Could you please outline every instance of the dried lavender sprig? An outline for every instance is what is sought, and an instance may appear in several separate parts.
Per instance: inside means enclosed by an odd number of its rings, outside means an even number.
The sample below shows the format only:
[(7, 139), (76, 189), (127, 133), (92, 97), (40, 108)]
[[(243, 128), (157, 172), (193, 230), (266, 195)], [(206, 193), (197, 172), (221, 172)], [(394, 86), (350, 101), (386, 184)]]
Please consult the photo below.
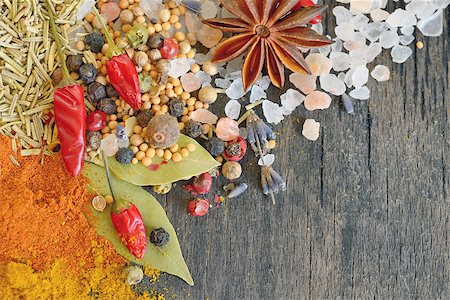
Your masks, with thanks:
[(242, 194), (248, 187), (246, 183), (241, 183), (233, 189), (232, 189), (228, 195), (228, 198), (234, 198)]
[(274, 139), (275, 135), (272, 129), (263, 121), (252, 111), (247, 118), (247, 122), (248, 140), (253, 150), (258, 157), (259, 150), (256, 144), (257, 140), (259, 140), (262, 154), (265, 155), (269, 150), (268, 143), (268, 139)]

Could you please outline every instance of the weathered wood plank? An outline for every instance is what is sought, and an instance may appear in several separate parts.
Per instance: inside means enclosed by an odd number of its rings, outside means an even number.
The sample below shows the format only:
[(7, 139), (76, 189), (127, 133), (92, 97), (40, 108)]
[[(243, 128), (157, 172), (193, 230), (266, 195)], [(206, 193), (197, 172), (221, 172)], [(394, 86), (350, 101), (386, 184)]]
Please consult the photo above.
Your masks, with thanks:
[[(213, 209), (205, 218), (194, 218), (186, 215), (185, 208), (190, 196), (178, 187), (166, 198), (158, 196), (165, 204), (170, 219), (178, 231), (180, 242), (196, 285), (192, 288), (172, 276), (162, 276), (159, 286), (165, 287), (179, 299), (264, 299), (387, 298), (416, 299), (449, 298), (449, 228), (450, 103), (449, 84), (449, 37), (444, 35), (438, 38), (423, 39), (426, 48), (414, 51), (413, 57), (402, 65), (392, 64), (387, 50), (375, 63), (388, 65), (392, 73), (392, 80), (376, 84), (372, 78), (369, 84), (372, 94), (370, 103), (359, 101), (355, 102), (356, 114), (350, 117), (342, 109), (337, 98), (329, 110), (311, 113), (301, 109), (275, 129), (281, 133), (275, 166), (288, 181), (288, 191), (278, 198), (275, 207), (259, 190), (259, 169), (249, 155), (243, 163), (246, 167), (244, 179), (251, 187), (244, 197), (228, 201), (219, 209)], [(301, 125), (305, 117), (314, 118), (322, 123), (321, 139), (316, 142), (306, 141), (301, 135)], [(332, 19), (328, 17), (327, 27), (333, 26)], [(280, 94), (273, 91), (273, 98)], [(444, 32), (448, 32), (448, 22)]]

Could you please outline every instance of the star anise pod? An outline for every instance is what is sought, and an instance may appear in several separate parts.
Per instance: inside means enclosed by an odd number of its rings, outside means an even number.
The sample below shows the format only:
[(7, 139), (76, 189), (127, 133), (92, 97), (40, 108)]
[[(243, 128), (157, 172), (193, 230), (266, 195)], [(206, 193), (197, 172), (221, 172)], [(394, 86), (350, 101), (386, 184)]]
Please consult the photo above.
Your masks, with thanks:
[(213, 54), (212, 61), (217, 62), (224, 62), (236, 58), (249, 49), (243, 64), (242, 73), (243, 86), (246, 90), (256, 81), (265, 61), (267, 72), (273, 84), (279, 88), (284, 85), (284, 65), (293, 72), (304, 73), (311, 73), (298, 47), (309, 48), (316, 48), (328, 45), (333, 42), (306, 26), (309, 21), (325, 10), (327, 6), (308, 7), (293, 11), (293, 7), (297, 4), (299, 0), (220, 0), (223, 6), (238, 18), (209, 19), (202, 22), (225, 32), (238, 33), (218, 45)]

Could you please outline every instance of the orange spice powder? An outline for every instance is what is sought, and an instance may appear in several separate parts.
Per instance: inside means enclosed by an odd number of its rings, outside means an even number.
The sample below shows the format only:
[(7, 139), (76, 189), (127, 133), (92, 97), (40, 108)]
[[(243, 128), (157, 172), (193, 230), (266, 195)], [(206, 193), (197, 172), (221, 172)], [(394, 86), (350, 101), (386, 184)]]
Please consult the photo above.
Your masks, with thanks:
[[(40, 157), (32, 157), (22, 158), (11, 151), (11, 139), (0, 136), (0, 263), (11, 261), (29, 264), (36, 270), (41, 270), (49, 266), (57, 260), (62, 259), (66, 262), (69, 268), (75, 271), (94, 266), (94, 256), (91, 252), (93, 242), (102, 246), (107, 261), (120, 263), (124, 263), (123, 258), (115, 253), (111, 245), (104, 239), (98, 236), (95, 230), (88, 222), (85, 216), (88, 211), (87, 207), (92, 198), (85, 188), (86, 179), (81, 176), (73, 177), (66, 173), (61, 156), (57, 154), (52, 157), (46, 157), (44, 165), (40, 165)], [(21, 165), (16, 167), (9, 159), (11, 154)]]

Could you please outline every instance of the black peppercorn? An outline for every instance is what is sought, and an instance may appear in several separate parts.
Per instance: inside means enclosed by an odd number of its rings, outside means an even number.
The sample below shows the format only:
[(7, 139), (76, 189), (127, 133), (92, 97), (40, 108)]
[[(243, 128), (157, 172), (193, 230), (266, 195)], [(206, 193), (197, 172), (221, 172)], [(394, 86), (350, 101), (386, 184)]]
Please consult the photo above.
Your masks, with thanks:
[(147, 110), (143, 110), (138, 113), (136, 117), (137, 124), (142, 127), (147, 127), (148, 123), (153, 116), (152, 110), (148, 109)]
[(69, 71), (76, 72), (78, 72), (83, 63), (83, 55), (79, 54), (75, 55), (69, 55), (66, 60), (67, 68), (68, 66)]
[(132, 150), (128, 148), (120, 148), (116, 154), (115, 157), (118, 162), (122, 164), (130, 164), (134, 156), (134, 154)]
[(105, 86), (99, 83), (94, 81), (95, 82), (91, 83), (88, 87), (88, 92), (90, 99), (93, 103), (96, 103), (102, 99), (107, 97), (106, 89)]
[(193, 138), (195, 138), (199, 137), (202, 133), (202, 123), (190, 120), (185, 124), (185, 126), (184, 131), (185, 129), (186, 134)]
[(168, 243), (170, 238), (170, 236), (168, 232), (166, 232), (163, 228), (159, 228), (152, 231), (149, 236), (150, 242), (157, 246), (162, 246)]
[(216, 137), (212, 137), (206, 144), (206, 148), (210, 153), (213, 156), (218, 156), (222, 154), (225, 148), (224, 142), (220, 139)]
[(105, 41), (102, 35), (98, 32), (93, 32), (86, 36), (85, 41), (86, 44), (88, 49), (95, 53), (97, 53), (101, 52), (103, 46), (105, 42)]
[(91, 83), (95, 81), (97, 74), (97, 69), (93, 66), (95, 65), (88, 63), (90, 64), (83, 64), (79, 69), (79, 75), (81, 79), (84, 83), (85, 85), (89, 85)]
[(102, 98), (97, 104), (97, 109), (102, 111), (108, 114), (112, 114), (116, 113), (117, 109), (117, 106), (114, 100), (109, 98)]
[(177, 98), (173, 98), (169, 103), (170, 115), (171, 115), (177, 118), (181, 116), (182, 116), (184, 109), (185, 105), (183, 101)]
[(151, 37), (150, 38), (147, 43), (147, 46), (152, 49), (160, 49), (163, 47), (164, 41), (164, 37), (160, 34), (156, 34)]
[(97, 150), (100, 146), (102, 138), (102, 134), (98, 131), (87, 131), (86, 137), (87, 145), (93, 150)]
[(107, 84), (109, 85), (106, 85), (106, 93), (109, 98), (117, 97), (119, 96), (117, 92), (111, 84)]

